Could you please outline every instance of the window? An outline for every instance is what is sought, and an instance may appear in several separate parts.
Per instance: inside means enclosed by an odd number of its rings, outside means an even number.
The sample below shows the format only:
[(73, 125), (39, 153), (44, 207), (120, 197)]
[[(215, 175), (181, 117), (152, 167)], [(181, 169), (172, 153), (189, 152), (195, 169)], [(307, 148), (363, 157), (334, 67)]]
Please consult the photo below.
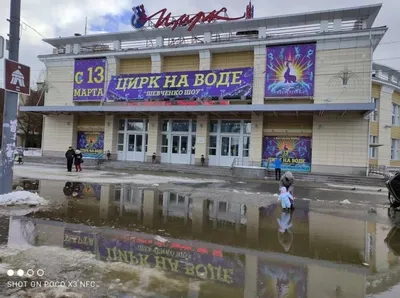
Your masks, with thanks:
[(118, 149), (116, 150), (120, 151), (124, 151), (124, 134), (120, 133), (119, 135), (118, 133), (118, 140), (117, 145)]
[(392, 139), (391, 142), (391, 160), (399, 160), (398, 149), (399, 151), (400, 140), (398, 139)]
[[(370, 145), (369, 150), (369, 158), (372, 159), (376, 159), (377, 157), (377, 147), (371, 147)], [(378, 138), (379, 137), (375, 136), (370, 135), (370, 144), (377, 144), (378, 142)]]
[(194, 120), (192, 122), (192, 132), (196, 132), (197, 128), (197, 122), (198, 121)]
[(120, 128), (117, 128), (121, 131), (123, 131), (125, 128), (125, 119), (120, 119), (118, 123), (119, 123), (118, 126)]
[(128, 120), (127, 126), (127, 130), (130, 131), (143, 131), (145, 128), (143, 121), (139, 120)]
[(392, 125), (397, 126), (399, 125), (399, 106), (395, 104), (392, 104), (393, 108), (392, 113)]
[(162, 125), (162, 131), (164, 132), (168, 132), (169, 130), (169, 120), (163, 120)]
[(240, 133), (241, 123), (241, 121), (221, 121), (221, 133)]
[(168, 153), (168, 135), (163, 134), (162, 136), (161, 151), (163, 153)]
[(175, 132), (189, 132), (189, 121), (187, 120), (173, 120), (172, 123), (172, 131)]
[(251, 134), (251, 121), (244, 121), (244, 128), (243, 133), (246, 134)]
[(243, 157), (249, 157), (250, 141), (250, 137), (246, 136), (245, 136), (243, 140)]
[(209, 155), (214, 156), (216, 155), (217, 145), (217, 136), (209, 136)]
[(375, 108), (372, 114), (371, 115), (371, 121), (378, 121), (378, 111), (379, 99), (375, 98), (372, 98), (372, 102), (375, 103)]
[(209, 123), (209, 132), (212, 133), (217, 133), (218, 131), (218, 121), (216, 120), (211, 120)]

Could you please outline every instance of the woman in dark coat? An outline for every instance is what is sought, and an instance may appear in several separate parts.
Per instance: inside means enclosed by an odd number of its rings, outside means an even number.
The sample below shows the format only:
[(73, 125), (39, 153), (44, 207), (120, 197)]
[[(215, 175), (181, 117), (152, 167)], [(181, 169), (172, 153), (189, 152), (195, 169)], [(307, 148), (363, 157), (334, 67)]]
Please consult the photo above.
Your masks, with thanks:
[(78, 172), (82, 171), (81, 165), (83, 162), (83, 157), (81, 152), (79, 151), (81, 150), (77, 150), (75, 151), (74, 160), (76, 171), (76, 172), (80, 171)]

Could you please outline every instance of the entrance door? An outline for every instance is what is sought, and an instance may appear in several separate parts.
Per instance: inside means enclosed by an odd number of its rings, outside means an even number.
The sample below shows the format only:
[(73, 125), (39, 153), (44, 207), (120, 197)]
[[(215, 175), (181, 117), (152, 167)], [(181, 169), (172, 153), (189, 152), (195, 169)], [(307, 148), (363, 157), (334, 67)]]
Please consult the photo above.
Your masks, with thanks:
[(127, 134), (127, 143), (126, 150), (127, 148), (126, 155), (126, 160), (139, 161), (143, 162), (145, 153), (144, 150), (144, 143), (143, 134)]
[(189, 136), (187, 135), (173, 135), (172, 134), (171, 163), (190, 164), (190, 159), (191, 153), (190, 155), (191, 148), (189, 142)]
[(240, 137), (238, 136), (221, 136), (220, 143), (220, 150), (219, 165), (222, 166), (231, 166), (235, 158), (239, 157), (239, 151)]

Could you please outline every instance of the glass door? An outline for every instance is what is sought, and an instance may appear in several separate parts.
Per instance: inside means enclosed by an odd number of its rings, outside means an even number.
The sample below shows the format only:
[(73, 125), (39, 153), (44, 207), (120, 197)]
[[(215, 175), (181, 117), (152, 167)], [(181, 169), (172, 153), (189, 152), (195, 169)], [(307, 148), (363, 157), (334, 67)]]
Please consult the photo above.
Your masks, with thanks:
[(127, 134), (127, 143), (126, 147), (127, 149), (126, 156), (126, 160), (139, 161), (144, 161), (144, 156), (145, 152), (143, 144), (144, 142), (143, 134)]
[(187, 135), (172, 135), (172, 142), (171, 159), (171, 163), (175, 163), (190, 164), (190, 156), (191, 148), (189, 142), (189, 136)]
[(231, 166), (235, 158), (239, 157), (240, 137), (238, 136), (221, 136), (220, 143), (220, 158), (219, 165), (222, 166)]

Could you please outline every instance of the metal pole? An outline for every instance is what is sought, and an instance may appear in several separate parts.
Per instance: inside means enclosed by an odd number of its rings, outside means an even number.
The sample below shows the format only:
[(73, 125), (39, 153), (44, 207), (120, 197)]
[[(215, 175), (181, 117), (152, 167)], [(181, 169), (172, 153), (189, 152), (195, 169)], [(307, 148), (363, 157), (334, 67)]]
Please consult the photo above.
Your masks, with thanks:
[[(16, 93), (7, 91), (5, 95), (4, 105), (3, 122), (2, 148), (1, 155), (2, 162), (0, 174), (1, 172), (0, 194), (8, 193), (12, 191), (13, 177), (14, 155), (16, 143), (17, 116), (18, 102), (18, 94)], [(9, 39), (10, 40), (9, 47), (9, 59), (18, 62), (19, 58), (20, 27), (21, 0), (10, 0)]]

